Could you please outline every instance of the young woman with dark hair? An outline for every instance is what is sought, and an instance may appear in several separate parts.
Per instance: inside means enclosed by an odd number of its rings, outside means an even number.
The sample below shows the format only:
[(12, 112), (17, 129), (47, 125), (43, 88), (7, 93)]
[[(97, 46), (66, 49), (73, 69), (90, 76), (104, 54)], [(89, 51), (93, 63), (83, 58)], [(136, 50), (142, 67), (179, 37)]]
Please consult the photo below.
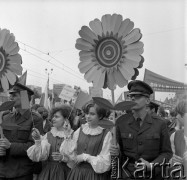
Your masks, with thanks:
[(110, 179), (110, 172), (109, 174), (110, 166), (110, 154), (109, 149), (112, 137), (111, 132), (99, 126), (99, 121), (100, 121), (108, 116), (108, 111), (105, 109), (98, 106), (92, 101), (86, 105), (85, 110), (88, 114), (87, 115), (87, 123), (82, 125), (73, 135), (73, 142), (74, 146), (72, 150), (74, 151), (74, 156), (72, 159), (75, 163), (70, 172), (67, 179), (70, 180), (89, 180), (87, 179), (96, 180), (106, 180)]
[(72, 113), (72, 108), (66, 105), (62, 105), (64, 106), (57, 107), (52, 110), (51, 114), (53, 126), (50, 132), (46, 133), (46, 135), (42, 137), (37, 129), (34, 129), (32, 135), (33, 139), (35, 140), (35, 144), (28, 149), (27, 153), (30, 159), (37, 162), (40, 161), (45, 161), (42, 171), (39, 175), (38, 180), (66, 180), (70, 169), (68, 166), (69, 158), (64, 154), (67, 154), (65, 149), (67, 142), (72, 140), (71, 139), (73, 131), (71, 128), (73, 118)]

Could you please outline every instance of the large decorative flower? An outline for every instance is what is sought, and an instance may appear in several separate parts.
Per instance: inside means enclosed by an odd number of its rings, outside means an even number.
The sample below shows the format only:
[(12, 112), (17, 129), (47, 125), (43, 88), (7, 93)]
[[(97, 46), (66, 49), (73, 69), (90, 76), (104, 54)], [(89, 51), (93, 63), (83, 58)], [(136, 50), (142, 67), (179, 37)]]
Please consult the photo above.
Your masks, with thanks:
[(13, 85), (14, 85), (17, 80), (17, 75), (22, 75), (22, 68), (21, 63), (22, 65), (22, 59), (20, 54), (18, 54), (19, 48), (17, 42), (15, 42), (15, 37), (9, 30), (5, 29), (0, 30), (0, 91), (6, 91)]
[(80, 56), (80, 62), (78, 66), (81, 73), (85, 73), (84, 78), (89, 82), (93, 82), (94, 87), (114, 89), (117, 84), (120, 87), (124, 87), (128, 82), (128, 80), (134, 79), (138, 76), (139, 72), (137, 68), (142, 68), (144, 59), (141, 55), (143, 52), (143, 43), (139, 41), (142, 36), (139, 29), (134, 29), (134, 23), (129, 19), (123, 20), (121, 15), (114, 14), (112, 15), (107, 14), (107, 15), (102, 16), (101, 22), (98, 18), (94, 20), (89, 23), (90, 28), (87, 26), (83, 26), (79, 32), (81, 38), (77, 39), (76, 44), (76, 49), (81, 50), (79, 54)]

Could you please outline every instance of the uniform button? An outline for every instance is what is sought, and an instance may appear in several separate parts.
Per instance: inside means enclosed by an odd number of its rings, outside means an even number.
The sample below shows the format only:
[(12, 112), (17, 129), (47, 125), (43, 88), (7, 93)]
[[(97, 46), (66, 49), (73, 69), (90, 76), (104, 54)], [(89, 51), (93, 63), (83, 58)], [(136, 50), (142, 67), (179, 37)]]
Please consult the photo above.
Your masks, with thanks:
[(140, 145), (142, 145), (142, 142), (137, 143)]

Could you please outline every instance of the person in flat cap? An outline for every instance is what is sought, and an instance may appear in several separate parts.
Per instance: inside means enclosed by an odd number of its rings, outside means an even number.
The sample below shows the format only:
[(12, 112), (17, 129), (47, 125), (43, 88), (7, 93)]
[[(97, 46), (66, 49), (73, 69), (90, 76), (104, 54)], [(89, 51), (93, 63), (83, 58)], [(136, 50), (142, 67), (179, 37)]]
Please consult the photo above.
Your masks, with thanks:
[(52, 124), (49, 120), (49, 114), (48, 110), (44, 107), (40, 106), (42, 107), (40, 107), (37, 109), (38, 113), (42, 116), (43, 122), (43, 128), (44, 134), (45, 134), (51, 130)]
[(4, 137), (1, 137), (0, 142), (0, 146), (3, 151), (0, 151), (0, 180), (12, 179), (21, 180), (32, 180), (34, 171), (34, 165), (32, 161), (28, 158), (27, 153), (27, 149), (34, 144), (34, 142), (31, 136), (33, 126), (34, 127), (38, 128), (42, 133), (43, 129), (42, 118), (35, 113), (31, 112), (30, 108), (28, 109), (22, 109), (21, 100), (21, 96), (20, 92), (26, 90), (28, 95), (28, 99), (31, 100), (31, 96), (35, 93), (31, 89), (17, 82), (10, 91), (10, 100), (15, 101), (14, 105), (15, 111), (5, 114), (2, 118), (2, 125)]
[(155, 115), (157, 115), (158, 109), (160, 105), (152, 101), (147, 105), (147, 109), (148, 113)]
[[(164, 159), (167, 163), (172, 156), (172, 151), (169, 136), (166, 125), (163, 120), (161, 120), (159, 116), (154, 116), (147, 112), (147, 106), (150, 102), (150, 96), (153, 92), (152, 88), (144, 82), (139, 80), (135, 80), (130, 82), (127, 86), (129, 90), (129, 99), (137, 104), (132, 107), (132, 113), (121, 115), (116, 121), (116, 136), (118, 144), (116, 145), (111, 145), (110, 152), (114, 156), (118, 155), (120, 160), (120, 164), (121, 169), (120, 178), (125, 180), (130, 179), (139, 179), (137, 178), (146, 179), (146, 178), (162, 180), (163, 179), (161, 171), (161, 167), (155, 168), (152, 169), (152, 165), (157, 163), (158, 165), (164, 162)], [(147, 169), (141, 170), (142, 166), (137, 163), (142, 163)], [(124, 166), (122, 165), (127, 164)]]

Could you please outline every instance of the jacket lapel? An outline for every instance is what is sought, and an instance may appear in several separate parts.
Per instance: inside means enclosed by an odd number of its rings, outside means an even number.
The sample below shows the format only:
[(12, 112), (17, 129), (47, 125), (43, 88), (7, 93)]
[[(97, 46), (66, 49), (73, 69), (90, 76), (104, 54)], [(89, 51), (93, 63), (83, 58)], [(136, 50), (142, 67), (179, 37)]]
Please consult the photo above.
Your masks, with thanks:
[(147, 114), (141, 127), (140, 128), (140, 129), (138, 133), (139, 134), (143, 133), (145, 131), (150, 128), (151, 128), (152, 122), (151, 116), (147, 113)]
[(17, 121), (16, 119), (16, 124), (18, 125), (26, 121), (30, 118), (30, 113), (31, 113), (29, 109), (25, 111)]
[(128, 122), (129, 126), (133, 129), (137, 131), (139, 131), (139, 128), (137, 126), (136, 121), (134, 117), (135, 116), (130, 116), (130, 118)]

